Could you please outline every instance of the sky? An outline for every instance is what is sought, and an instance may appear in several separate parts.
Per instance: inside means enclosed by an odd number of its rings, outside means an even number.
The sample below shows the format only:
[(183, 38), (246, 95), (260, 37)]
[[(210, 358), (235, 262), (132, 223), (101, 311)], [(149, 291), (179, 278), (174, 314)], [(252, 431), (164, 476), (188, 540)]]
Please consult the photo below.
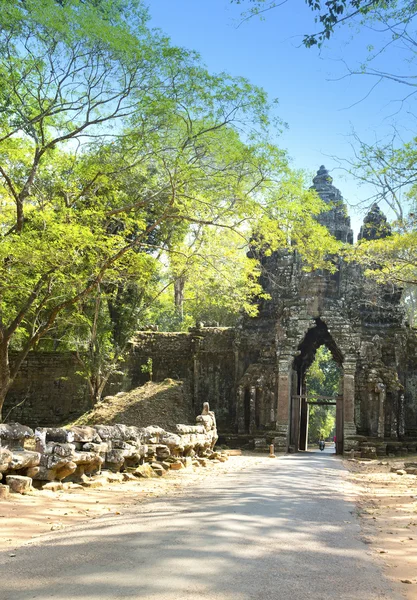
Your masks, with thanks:
[[(302, 44), (303, 35), (315, 31), (314, 16), (303, 0), (289, 0), (282, 6), (267, 13), (265, 21), (255, 17), (242, 23), (241, 11), (250, 4), (233, 5), (227, 0), (148, 0), (152, 26), (159, 28), (170, 37), (175, 45), (198, 51), (209, 70), (213, 72), (226, 71), (233, 75), (247, 77), (252, 83), (264, 88), (270, 97), (278, 99), (277, 114), (288, 126), (278, 140), (279, 145), (287, 149), (295, 167), (307, 170), (312, 176), (322, 163), (327, 167), (348, 204), (354, 230), (358, 233), (364, 209), (355, 209), (354, 205), (372, 195), (373, 189), (360, 186), (355, 178), (346, 174), (344, 161), (352, 158), (353, 131), (363, 140), (371, 142), (391, 134), (393, 123), (407, 137), (410, 127), (408, 111), (399, 102), (406, 94), (402, 87), (387, 81), (380, 82), (372, 92), (376, 79), (365, 75), (349, 76), (346, 68), (357, 69), (367, 56), (367, 46), (380, 44), (382, 34), (369, 29), (361, 30), (355, 27), (341, 27), (322, 50), (305, 48)], [(379, 59), (379, 67), (397, 72), (403, 49), (392, 46), (389, 51)]]

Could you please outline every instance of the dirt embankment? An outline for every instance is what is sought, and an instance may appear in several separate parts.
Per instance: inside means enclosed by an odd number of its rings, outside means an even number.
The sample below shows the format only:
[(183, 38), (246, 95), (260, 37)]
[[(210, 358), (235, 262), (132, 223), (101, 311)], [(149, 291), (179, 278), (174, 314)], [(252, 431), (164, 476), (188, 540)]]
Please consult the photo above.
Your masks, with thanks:
[[(401, 583), (405, 597), (409, 600), (417, 600), (417, 476), (404, 474), (400, 475), (391, 472), (391, 468), (402, 469), (405, 460), (389, 459), (388, 460), (367, 462), (355, 461), (347, 461), (346, 463), (350, 471), (350, 479), (359, 489), (358, 511), (362, 522), (362, 530), (365, 541), (370, 544), (370, 551), (378, 555), (384, 564), (387, 575), (396, 581)], [(417, 462), (417, 457), (405, 458), (406, 462)]]
[(195, 415), (190, 392), (186, 384), (177, 380), (167, 379), (159, 383), (149, 382), (142, 386), (127, 392), (120, 393), (115, 396), (107, 396), (90, 411), (81, 416), (72, 424), (77, 425), (112, 424), (120, 423), (142, 427), (156, 425), (173, 432), (177, 423), (194, 424), (195, 420)]

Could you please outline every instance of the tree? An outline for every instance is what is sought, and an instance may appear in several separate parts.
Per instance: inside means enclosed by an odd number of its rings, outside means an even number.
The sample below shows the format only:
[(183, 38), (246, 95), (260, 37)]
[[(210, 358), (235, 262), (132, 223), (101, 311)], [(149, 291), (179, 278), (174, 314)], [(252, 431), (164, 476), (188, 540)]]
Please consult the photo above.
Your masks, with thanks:
[(417, 190), (416, 165), (417, 157), (416, 138), (399, 146), (395, 145), (395, 137), (384, 144), (367, 144), (356, 138), (357, 144), (354, 161), (348, 161), (349, 167), (359, 181), (373, 187), (376, 193), (369, 200), (375, 204), (384, 203), (389, 209), (394, 218), (389, 229), (390, 235), (381, 235), (376, 231), (373, 240), (362, 239), (354, 248), (345, 249), (347, 259), (362, 264), (367, 274), (381, 283), (393, 284), (402, 287), (414, 286), (417, 282), (416, 227), (416, 194)]
[[(285, 154), (269, 142), (268, 130), (275, 125), (265, 93), (244, 79), (208, 73), (195, 53), (171, 46), (167, 38), (147, 28), (147, 14), (139, 2), (17, 0), (5, 2), (0, 15), (1, 76), (0, 109), (1, 205), (0, 244), (0, 407), (26, 355), (62, 320), (78, 312), (90, 316), (90, 343), (97, 348), (98, 331), (93, 314), (102, 315), (106, 303), (110, 319), (111, 290), (126, 289), (123, 283), (140, 280), (143, 287), (154, 277), (154, 259), (182, 243), (193, 225), (231, 230), (261, 228), (274, 245), (298, 243), (307, 256), (309, 244), (323, 232), (311, 216), (323, 208), (318, 198), (304, 189), (302, 180), (291, 172)], [(312, 251), (309, 258), (324, 265), (327, 239), (324, 234), (319, 251)], [(11, 344), (16, 352), (12, 365), (8, 359)], [(273, 222), (272, 214), (280, 216), (280, 224)]]
[(192, 229), (183, 243), (167, 254), (168, 263), (162, 275), (161, 283), (165, 290), (150, 308), (147, 321), (156, 323), (161, 330), (185, 330), (199, 322), (216, 322), (221, 326), (234, 326), (242, 311), (254, 314), (257, 309), (252, 300), (263, 292), (258, 282), (259, 270), (259, 261), (247, 256), (247, 232), (230, 229), (221, 229), (196, 227)]
[[(306, 5), (315, 13), (321, 13), (314, 16), (314, 22), (319, 24), (319, 31), (315, 33), (309, 33), (304, 36), (303, 43), (307, 48), (315, 45), (322, 46), (324, 42), (330, 38), (338, 25), (348, 24), (358, 17), (363, 21), (366, 17), (369, 21), (376, 17), (387, 20), (391, 19), (397, 22), (397, 27), (399, 20), (404, 22), (406, 18), (409, 23), (417, 13), (414, 3), (408, 0), (402, 3), (392, 0), (328, 0), (324, 3), (319, 0), (305, 0)], [(282, 6), (287, 1), (265, 0), (231, 0), (231, 2), (240, 5), (248, 3), (250, 8), (241, 15), (245, 20), (257, 16), (262, 16), (266, 13)]]
[[(341, 373), (330, 352), (325, 346), (321, 346), (316, 353), (314, 361), (307, 371), (306, 376), (307, 393), (309, 398), (314, 400), (318, 396), (332, 396), (336, 398), (339, 390), (339, 385)], [(309, 404), (309, 439), (313, 442), (317, 442), (321, 436), (328, 438), (334, 429), (336, 416), (334, 405), (328, 406)]]

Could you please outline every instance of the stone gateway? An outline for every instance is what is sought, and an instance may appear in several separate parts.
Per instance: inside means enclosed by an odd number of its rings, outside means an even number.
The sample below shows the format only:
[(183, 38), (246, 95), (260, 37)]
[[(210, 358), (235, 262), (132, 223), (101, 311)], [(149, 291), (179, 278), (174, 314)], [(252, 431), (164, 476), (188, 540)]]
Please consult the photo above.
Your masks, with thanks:
[[(260, 301), (258, 317), (244, 317), (236, 329), (196, 328), (187, 335), (189, 346), (183, 356), (190, 353), (177, 375), (191, 379), (196, 404), (207, 398), (215, 410), (221, 431), (228, 434), (226, 440), (237, 443), (252, 439), (257, 447), (267, 447), (270, 442), (280, 451), (305, 449), (307, 444), (308, 416), (305, 376), (319, 346), (326, 345), (341, 371), (340, 393), (336, 400), (337, 440), (337, 453), (374, 445), (381, 454), (409, 446), (415, 450), (417, 435), (417, 386), (416, 335), (407, 325), (401, 302), (401, 290), (392, 286), (378, 284), (365, 277), (360, 266), (337, 259), (335, 273), (322, 271), (306, 272), (298, 252), (280, 251), (262, 259), (262, 286), (271, 299)], [(313, 180), (313, 187), (325, 202), (331, 204), (331, 209), (317, 217), (337, 240), (353, 244), (353, 234), (343, 197), (323, 165)], [(136, 341), (136, 352), (152, 356), (160, 377), (176, 374), (168, 371), (170, 362), (164, 347), (167, 341), (148, 334), (141, 334)], [(385, 216), (375, 204), (366, 217), (360, 233), (359, 239), (374, 239), (391, 235)], [(165, 367), (158, 363), (158, 348), (163, 351)]]
[[(219, 433), (231, 445), (254, 444), (256, 448), (266, 448), (273, 442), (277, 451), (297, 451), (307, 448), (308, 410), (305, 376), (318, 348), (324, 344), (341, 370), (339, 395), (336, 400), (336, 436), (338, 454), (356, 449), (384, 454), (406, 449), (417, 450), (417, 335), (407, 324), (401, 302), (402, 289), (377, 283), (365, 277), (361, 267), (335, 258), (335, 272), (305, 271), (297, 251), (280, 251), (261, 258), (262, 270), (261, 283), (270, 300), (259, 300), (259, 314), (255, 317), (244, 317), (236, 328), (205, 327), (201, 324), (186, 333), (138, 332), (133, 342), (125, 389), (142, 384), (145, 379), (140, 366), (152, 357), (154, 381), (168, 377), (186, 380), (191, 389), (196, 410), (207, 400), (215, 412)], [(353, 234), (343, 197), (323, 165), (313, 180), (313, 187), (331, 209), (317, 217), (336, 239), (352, 245)], [(391, 235), (385, 216), (375, 204), (366, 216), (359, 239), (374, 239)], [(16, 417), (27, 423), (24, 413)]]

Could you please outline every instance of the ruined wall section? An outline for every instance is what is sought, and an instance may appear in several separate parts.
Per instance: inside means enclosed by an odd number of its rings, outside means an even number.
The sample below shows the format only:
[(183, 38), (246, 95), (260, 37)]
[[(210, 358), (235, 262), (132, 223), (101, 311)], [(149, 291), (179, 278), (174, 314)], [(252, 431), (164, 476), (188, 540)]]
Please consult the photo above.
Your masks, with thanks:
[(152, 358), (152, 379), (157, 382), (167, 378), (180, 379), (188, 383), (192, 394), (194, 406), (198, 407), (207, 400), (216, 412), (218, 428), (222, 431), (233, 429), (235, 424), (235, 372), (236, 368), (235, 351), (236, 330), (232, 328), (204, 327), (192, 329), (186, 333), (138, 332), (133, 342), (128, 371), (129, 388), (140, 386), (149, 379), (149, 375), (141, 369)]
[[(182, 380), (189, 386), (197, 412), (202, 402), (209, 401), (217, 412), (219, 429), (229, 430), (234, 428), (236, 416), (234, 401), (236, 360), (234, 343), (237, 331), (231, 328), (200, 328), (186, 333), (138, 332), (133, 341), (129, 358), (123, 367), (124, 374), (108, 384), (103, 395), (111, 395), (140, 386), (150, 379), (149, 362), (151, 358), (152, 380), (159, 382), (167, 378)], [(31, 427), (37, 427), (40, 423), (49, 427), (70, 422), (92, 408), (85, 379), (77, 373), (80, 368), (73, 353), (32, 352), (27, 357), (7, 397), (3, 417), (27, 423)], [(148, 370), (141, 368), (148, 366)]]
[(186, 380), (191, 380), (193, 370), (192, 357), (193, 353), (192, 338), (189, 333), (175, 332), (151, 332), (143, 331), (136, 334), (132, 342), (132, 350), (130, 354), (127, 372), (128, 385), (130, 389), (140, 386), (150, 379), (150, 373), (144, 370), (150, 358), (152, 362), (152, 380), (159, 382), (167, 378)]
[(31, 352), (24, 361), (14, 383), (7, 396), (3, 412), (3, 419), (26, 422), (29, 427), (35, 427), (40, 423), (50, 426), (70, 421), (91, 408), (86, 381), (77, 372), (80, 368), (73, 353)]

